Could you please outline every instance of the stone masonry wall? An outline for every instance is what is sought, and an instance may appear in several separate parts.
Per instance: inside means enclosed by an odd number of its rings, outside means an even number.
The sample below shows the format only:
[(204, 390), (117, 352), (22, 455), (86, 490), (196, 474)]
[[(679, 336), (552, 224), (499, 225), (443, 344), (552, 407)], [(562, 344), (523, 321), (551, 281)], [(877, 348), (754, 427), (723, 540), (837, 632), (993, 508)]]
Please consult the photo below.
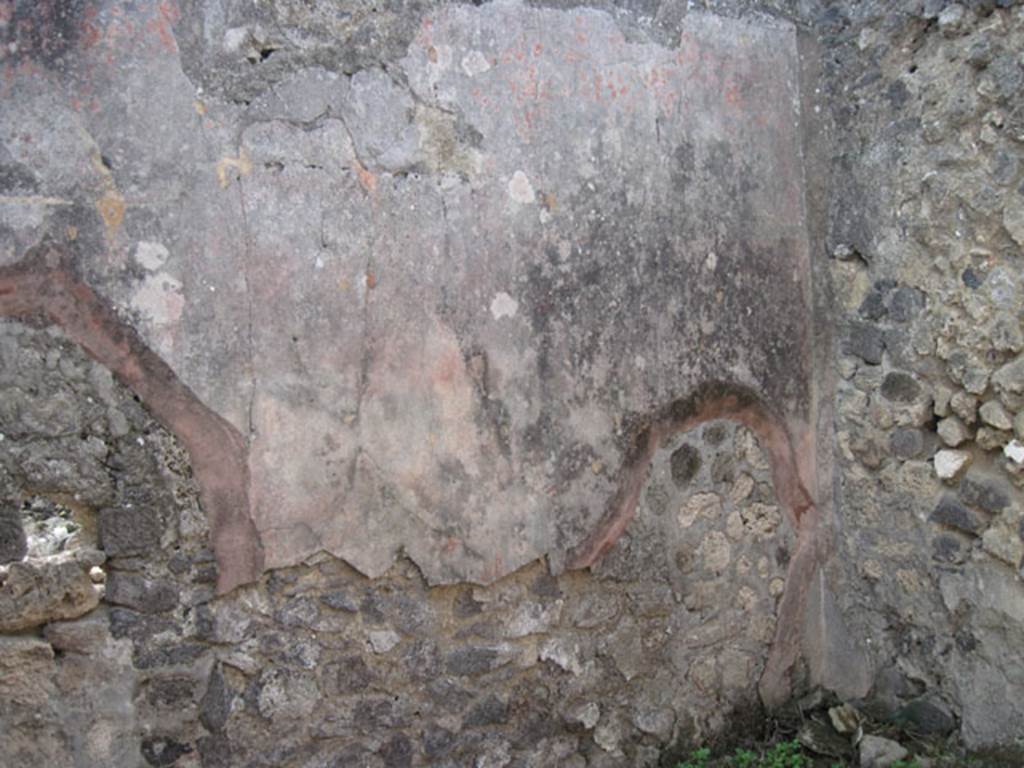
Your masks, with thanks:
[[(176, 444), (101, 367), (57, 334), (8, 321), (0, 324), (5, 400), (2, 425), (6, 499), (28, 519), (28, 557), (0, 570), (0, 665), (5, 767), (38, 763), (56, 766), (166, 765), (239, 766), (474, 766), (653, 765), (671, 743), (706, 739), (737, 720), (759, 717), (757, 685), (770, 641), (793, 538), (773, 497), (767, 462), (750, 430), (725, 421), (713, 421), (659, 451), (636, 521), (593, 572), (572, 572), (554, 579), (540, 561), (489, 587), (429, 587), (408, 560), (373, 581), (326, 554), (298, 568), (276, 570), (257, 584), (215, 597), (215, 570), (187, 461)], [(54, 584), (42, 577), (70, 558), (73, 567)]]
[[(336, 558), (321, 554), (218, 597), (210, 533), (187, 453), (113, 375), (58, 332), (4, 319), (0, 331), (0, 765), (107, 766), (634, 766), (669, 760), (672, 744), (687, 746), (761, 717), (759, 689), (796, 536), (775, 495), (765, 454), (749, 429), (714, 420), (661, 446), (627, 532), (592, 569), (552, 576), (541, 559), (486, 587), (461, 584), (430, 588), (412, 561), (402, 558), (382, 577), (369, 580)], [(1024, 166), (1024, 10), (1016, 2), (913, 0), (906, 3), (708, 3), (700, 10), (755, 19), (781, 15), (799, 25), (807, 68), (821, 77), (805, 84), (808, 193), (822, 210), (822, 244), (811, 259), (828, 273), (827, 320), (835, 343), (822, 351), (835, 445), (821, 500), (830, 551), (810, 603), (798, 692), (821, 684), (883, 719), (935, 734), (957, 733), (970, 747), (1013, 746), (1024, 739), (1024, 460)], [(386, 4), (345, 10), (283, 1), (259, 7), (257, 19), (233, 3), (186, 4), (173, 33), (194, 43), (208, 26), (226, 33), (182, 65), (213, 99), (253, 100), (296, 68), (325, 65), (347, 73), (404, 55), (420, 11)], [(630, 34), (668, 42), (686, 3), (607, 7)], [(11, 215), (0, 223), (5, 259), (50, 225)], [(4, 164), (0, 204), (15, 212), (28, 182)], [(611, 470), (590, 456), (578, 469), (599, 477)], [(59, 29), (47, 45), (59, 56)], [(328, 26), (339, 44), (319, 39)]]
[(1024, 202), (1024, 59), (1024, 14), (1016, 2), (943, 3), (833, 7), (820, 18), (825, 76), (821, 100), (832, 113), (833, 155), (828, 167), (833, 191), (827, 249), (835, 297), (838, 346), (836, 353), (835, 554), (826, 574), (854, 636), (859, 637), (872, 678), (872, 698), (885, 716), (907, 716), (923, 730), (941, 729), (955, 712), (967, 743), (976, 746), (1014, 743), (1024, 736), (1021, 697), (1024, 620), (1022, 459), (1023, 418)]

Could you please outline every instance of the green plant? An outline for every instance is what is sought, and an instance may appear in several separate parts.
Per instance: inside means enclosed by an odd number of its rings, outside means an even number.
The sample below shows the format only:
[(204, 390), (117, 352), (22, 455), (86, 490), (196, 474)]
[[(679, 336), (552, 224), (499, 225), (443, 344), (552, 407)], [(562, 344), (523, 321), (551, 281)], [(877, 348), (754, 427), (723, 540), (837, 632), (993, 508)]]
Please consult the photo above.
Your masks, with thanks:
[(906, 760), (898, 760), (891, 765), (891, 768), (920, 768), (920, 764), (916, 758), (911, 758)]
[(706, 768), (708, 759), (710, 758), (711, 753), (710, 749), (705, 746), (694, 751), (686, 761), (677, 764), (676, 768)]
[(757, 768), (757, 762), (758, 758), (756, 753), (742, 748), (737, 748), (731, 760), (731, 765), (735, 768)]
[(780, 742), (774, 745), (765, 752), (758, 768), (809, 768), (812, 763), (803, 755), (800, 743), (796, 739), (788, 741)]

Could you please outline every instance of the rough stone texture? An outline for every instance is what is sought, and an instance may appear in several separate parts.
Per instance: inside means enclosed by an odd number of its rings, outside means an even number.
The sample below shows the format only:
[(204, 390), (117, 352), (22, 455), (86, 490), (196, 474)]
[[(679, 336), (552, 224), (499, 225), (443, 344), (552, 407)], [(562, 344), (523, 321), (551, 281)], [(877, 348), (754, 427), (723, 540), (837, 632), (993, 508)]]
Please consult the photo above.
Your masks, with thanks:
[[(822, 97), (833, 134), (828, 250), (858, 255), (831, 261), (838, 323), (860, 323), (864, 337), (874, 333), (885, 339), (884, 350), (867, 363), (840, 358), (837, 372), (835, 520), (843, 532), (824, 575), (875, 682), (869, 698), (885, 711), (893, 677), (905, 697), (928, 690), (933, 704), (949, 709), (969, 746), (1007, 744), (1022, 736), (1017, 683), (1003, 676), (1024, 627), (1016, 616), (1021, 595), (1019, 536), (1011, 529), (1022, 508), (1021, 479), (1002, 450), (1024, 401), (1020, 400), (1022, 329), (1021, 249), (1015, 231), (1021, 197), (1022, 118), (1020, 49), (1024, 43), (1024, 17), (1016, 3), (906, 3), (898, 7), (871, 2), (830, 9), (816, 18), (817, 33), (826, 50)], [(916, 456), (876, 449), (888, 444), (893, 427), (914, 424), (925, 431), (926, 452)], [(891, 296), (910, 287), (921, 297), (918, 311), (893, 314)], [(911, 377), (931, 412), (920, 413), (894, 395), (911, 395), (905, 375)], [(971, 465), (966, 474), (944, 459), (958, 455)]]
[[(0, 309), (25, 321), (0, 321), (0, 556), (7, 571), (97, 546), (106, 553), (107, 601), (89, 615), (0, 638), (0, 719), (6, 760), (60, 766), (649, 765), (668, 744), (691, 745), (741, 724), (780, 695), (819, 684), (920, 732), (955, 732), (971, 746), (1011, 745), (1023, 738), (1024, 459), (1017, 459), (1024, 415), (1021, 250), (1024, 12), (1010, 3), (751, 2), (433, 5), (276, 2), (57, 3), (0, 1), (3, 104), (0, 133)], [(966, 459), (944, 482), (936, 475), (944, 443)]]
[(79, 549), (73, 553), (46, 558), (22, 560), (0, 567), (0, 631), (13, 631), (34, 627), (50, 621), (75, 618), (89, 612), (99, 604), (101, 593), (90, 577), (89, 569), (103, 562), (103, 553)]
[[(709, 738), (735, 717), (761, 710), (759, 688), (778, 630), (787, 569), (796, 549), (796, 531), (775, 496), (766, 451), (750, 430), (723, 419), (674, 438), (655, 451), (633, 523), (592, 570), (553, 575), (538, 561), (488, 586), (430, 586), (412, 562), (402, 559), (385, 576), (370, 580), (327, 554), (299, 567), (275, 570), (257, 583), (217, 597), (209, 569), (216, 566), (197, 509), (197, 493), (177, 445), (139, 411), (126, 404), (128, 435), (106, 438), (114, 455), (147, 429), (146, 450), (115, 491), (122, 500), (147, 489), (163, 547), (141, 556), (118, 554), (108, 559), (105, 604), (82, 619), (46, 623), (41, 638), (0, 638), (0, 664), (16, 665), (20, 676), (5, 678), (17, 691), (17, 709), (0, 710), (0, 723), (16, 737), (9, 753), (28, 765), (39, 757), (49, 764), (82, 766), (367, 764), (374, 765), (572, 764), (573, 759), (599, 764), (642, 764), (675, 741)], [(88, 365), (84, 355), (55, 334), (18, 328), (18, 337), (27, 349), (59, 349), (70, 364)], [(679, 486), (679, 455), (689, 455), (686, 484)], [(725, 480), (713, 471), (727, 457), (734, 472)], [(99, 396), (83, 384), (81, 408)]]

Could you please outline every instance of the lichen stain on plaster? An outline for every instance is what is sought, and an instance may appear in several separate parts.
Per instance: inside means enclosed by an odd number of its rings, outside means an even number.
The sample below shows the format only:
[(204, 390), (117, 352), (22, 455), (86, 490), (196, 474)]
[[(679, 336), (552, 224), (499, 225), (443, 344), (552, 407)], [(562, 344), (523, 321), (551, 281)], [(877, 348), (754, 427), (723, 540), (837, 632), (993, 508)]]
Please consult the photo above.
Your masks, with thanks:
[(532, 184), (526, 174), (520, 170), (517, 169), (508, 183), (508, 193), (512, 200), (521, 204), (530, 204), (534, 203), (536, 198)]
[(490, 308), (491, 313), (495, 320), (499, 320), (504, 317), (513, 318), (517, 313), (519, 306), (518, 302), (506, 292), (498, 292), (494, 297), (491, 303)]
[(241, 148), (237, 157), (233, 157), (227, 156), (220, 159), (216, 165), (216, 173), (219, 185), (222, 189), (226, 189), (229, 185), (231, 181), (230, 171), (233, 169), (237, 172), (238, 176), (246, 176), (250, 174), (252, 170), (252, 164), (244, 147)]
[(147, 241), (138, 241), (134, 255), (135, 261), (147, 271), (154, 272), (162, 267), (166, 262), (170, 255), (168, 249), (162, 243)]
[(147, 276), (131, 298), (130, 306), (140, 313), (153, 330), (158, 351), (166, 357), (172, 350), (176, 329), (185, 307), (182, 282), (165, 271)]

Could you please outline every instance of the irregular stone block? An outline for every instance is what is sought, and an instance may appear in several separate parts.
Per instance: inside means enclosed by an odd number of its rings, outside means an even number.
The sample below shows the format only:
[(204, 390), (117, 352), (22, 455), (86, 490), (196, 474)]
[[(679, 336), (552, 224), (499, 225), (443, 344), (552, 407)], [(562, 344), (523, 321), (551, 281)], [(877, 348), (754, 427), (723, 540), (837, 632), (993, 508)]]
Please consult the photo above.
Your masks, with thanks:
[(962, 505), (952, 495), (945, 495), (928, 518), (933, 522), (978, 536), (984, 528), (985, 522), (977, 514)]
[(99, 609), (77, 620), (51, 622), (44, 628), (44, 638), (57, 650), (85, 654), (100, 653), (112, 639), (109, 624), (109, 619), (105, 610)]
[(27, 542), (21, 519), (21, 510), (15, 505), (7, 501), (0, 499), (0, 565), (23, 559), (27, 552)]
[(41, 639), (25, 636), (8, 637), (0, 636), (0, 711), (1, 715), (8, 715), (18, 708), (24, 711), (43, 711), (49, 706), (56, 703), (53, 682), (55, 672), (53, 648)]
[(921, 385), (911, 375), (901, 372), (892, 372), (887, 374), (881, 385), (881, 395), (891, 401), (901, 403), (909, 403), (915, 401), (922, 393)]
[(870, 365), (877, 365), (881, 364), (885, 347), (883, 331), (873, 325), (853, 323), (847, 330), (842, 342), (842, 353), (859, 358)]
[(76, 618), (90, 611), (98, 605), (102, 590), (94, 585), (88, 571), (97, 561), (102, 562), (102, 553), (79, 551), (40, 558), (33, 558), (0, 567), (0, 631), (16, 631), (59, 620)]
[(970, 438), (971, 433), (958, 416), (948, 416), (940, 421), (937, 426), (937, 431), (939, 436), (946, 445), (952, 447), (956, 447)]
[(225, 680), (220, 665), (216, 663), (212, 669), (208, 681), (206, 691), (200, 703), (199, 719), (204, 728), (213, 733), (221, 731), (226, 724), (229, 717), (234, 696), (233, 692)]
[(979, 410), (979, 414), (984, 422), (996, 429), (1005, 431), (1009, 430), (1014, 426), (1011, 417), (1000, 402), (993, 400), (984, 403)]
[(920, 429), (897, 429), (892, 432), (890, 436), (890, 447), (893, 454), (899, 458), (906, 459), (911, 459), (916, 457), (922, 453), (924, 449), (924, 437)]
[(888, 768), (908, 755), (908, 750), (894, 740), (872, 735), (865, 735), (860, 743), (860, 768)]
[(139, 575), (114, 570), (108, 575), (105, 598), (107, 602), (127, 607), (143, 613), (162, 613), (173, 609), (178, 603), (177, 587), (172, 583), (148, 579)]
[(901, 709), (895, 716), (895, 720), (907, 727), (911, 732), (920, 734), (945, 736), (956, 730), (957, 720), (945, 705), (933, 699), (927, 698), (921, 698), (910, 702)]
[(1012, 411), (1024, 410), (1024, 354), (1011, 361), (1000, 368), (992, 375), (992, 383), (998, 396), (1003, 404)]
[(961, 480), (958, 494), (963, 503), (991, 514), (997, 514), (1006, 508), (1010, 503), (1010, 489), (1006, 482), (999, 478), (985, 476), (972, 471)]
[(125, 509), (105, 508), (99, 514), (99, 540), (102, 547), (110, 556), (127, 555), (145, 555), (158, 549), (163, 531), (163, 524), (157, 512), (151, 509)]
[(449, 674), (467, 677), (479, 675), (494, 670), (511, 662), (515, 651), (509, 646), (503, 644), (496, 646), (470, 646), (452, 651), (446, 658), (445, 665)]
[(954, 481), (959, 478), (969, 465), (971, 461), (971, 455), (963, 451), (953, 450), (939, 450), (934, 457), (934, 466), (937, 477), (945, 481)]

